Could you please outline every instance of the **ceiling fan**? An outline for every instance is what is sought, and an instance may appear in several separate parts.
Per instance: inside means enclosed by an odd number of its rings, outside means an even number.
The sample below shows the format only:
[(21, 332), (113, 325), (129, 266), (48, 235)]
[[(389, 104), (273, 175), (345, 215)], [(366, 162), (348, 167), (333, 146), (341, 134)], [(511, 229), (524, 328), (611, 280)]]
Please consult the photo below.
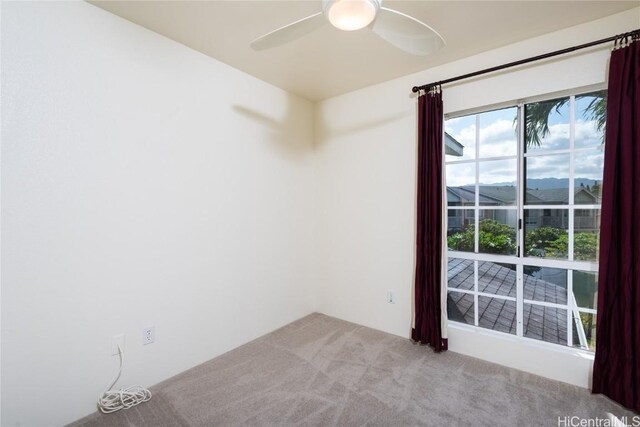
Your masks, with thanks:
[(426, 55), (444, 46), (444, 40), (437, 32), (424, 23), (408, 15), (392, 9), (382, 7), (382, 0), (322, 0), (322, 11), (299, 20), (270, 32), (252, 41), (249, 45), (255, 50), (262, 50), (276, 47), (299, 38), (323, 26), (327, 20), (336, 28), (347, 31), (353, 31), (367, 27), (383, 39), (399, 49), (414, 55)]

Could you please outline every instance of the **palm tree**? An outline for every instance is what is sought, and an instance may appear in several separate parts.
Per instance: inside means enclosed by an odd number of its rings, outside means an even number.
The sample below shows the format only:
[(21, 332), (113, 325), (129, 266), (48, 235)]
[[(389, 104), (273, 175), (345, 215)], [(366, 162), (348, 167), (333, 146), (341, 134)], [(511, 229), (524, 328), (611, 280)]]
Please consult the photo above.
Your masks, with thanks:
[[(525, 109), (525, 132), (527, 147), (538, 146), (542, 144), (542, 138), (546, 137), (550, 132), (549, 125), (549, 116), (555, 110), (558, 114), (561, 108), (569, 102), (569, 97), (528, 104)], [(599, 91), (575, 96), (576, 100), (583, 98), (592, 98), (584, 112), (584, 118), (595, 121), (597, 130), (601, 132), (604, 144), (604, 131), (606, 123), (606, 91)]]

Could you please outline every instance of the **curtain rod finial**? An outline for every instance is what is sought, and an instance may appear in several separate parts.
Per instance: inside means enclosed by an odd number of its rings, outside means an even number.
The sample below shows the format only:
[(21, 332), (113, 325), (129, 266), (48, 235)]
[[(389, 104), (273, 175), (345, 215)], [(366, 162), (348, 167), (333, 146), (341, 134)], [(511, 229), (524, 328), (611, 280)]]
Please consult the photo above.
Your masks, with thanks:
[(415, 86), (412, 88), (412, 92), (415, 93), (419, 92), (420, 88), (419, 90), (419, 87)]

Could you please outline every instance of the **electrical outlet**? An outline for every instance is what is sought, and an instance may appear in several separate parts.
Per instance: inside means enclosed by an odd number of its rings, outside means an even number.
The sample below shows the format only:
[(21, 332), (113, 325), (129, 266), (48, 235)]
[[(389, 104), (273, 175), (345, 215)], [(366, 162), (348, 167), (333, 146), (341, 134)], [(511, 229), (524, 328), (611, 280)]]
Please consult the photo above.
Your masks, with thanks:
[(387, 293), (387, 302), (391, 304), (395, 304), (395, 296), (394, 291), (390, 290)]
[(155, 340), (155, 326), (151, 326), (143, 329), (142, 340), (143, 345), (152, 344)]
[(116, 335), (111, 338), (110, 347), (110, 353), (112, 356), (116, 356), (119, 354), (118, 345), (124, 353), (125, 335), (123, 334), (119, 334), (117, 335)]

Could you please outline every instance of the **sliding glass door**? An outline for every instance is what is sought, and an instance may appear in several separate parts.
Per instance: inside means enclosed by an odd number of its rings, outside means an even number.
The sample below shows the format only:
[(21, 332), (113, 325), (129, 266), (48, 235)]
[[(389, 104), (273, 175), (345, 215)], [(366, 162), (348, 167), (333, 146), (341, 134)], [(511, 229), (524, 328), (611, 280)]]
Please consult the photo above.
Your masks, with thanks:
[(528, 103), (446, 119), (445, 124), (445, 163), (447, 192), (448, 294), (449, 320), (521, 337), (590, 350), (594, 349), (597, 289), (597, 258), (603, 161), (605, 92), (594, 92)]

